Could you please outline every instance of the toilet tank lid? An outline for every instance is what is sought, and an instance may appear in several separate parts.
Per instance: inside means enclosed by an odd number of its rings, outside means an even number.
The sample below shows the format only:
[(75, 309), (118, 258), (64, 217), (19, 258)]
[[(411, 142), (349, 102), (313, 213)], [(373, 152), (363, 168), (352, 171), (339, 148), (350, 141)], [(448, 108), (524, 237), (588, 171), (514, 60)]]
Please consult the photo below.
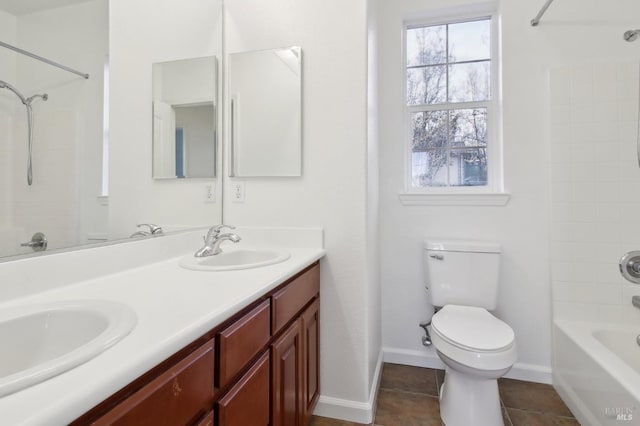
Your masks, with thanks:
[(466, 240), (440, 240), (426, 239), (424, 242), (424, 249), (432, 251), (441, 251), (464, 252), (491, 253), (501, 253), (501, 248), (500, 244), (495, 242)]

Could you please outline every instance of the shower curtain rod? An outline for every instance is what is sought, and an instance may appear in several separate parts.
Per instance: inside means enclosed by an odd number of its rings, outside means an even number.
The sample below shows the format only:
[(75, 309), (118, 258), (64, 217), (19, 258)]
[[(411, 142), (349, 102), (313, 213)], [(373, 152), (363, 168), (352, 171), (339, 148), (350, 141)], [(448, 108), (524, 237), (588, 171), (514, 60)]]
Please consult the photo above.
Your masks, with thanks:
[(537, 15), (530, 22), (531, 26), (536, 26), (538, 25), (541, 18), (544, 14), (550, 5), (554, 0), (547, 0)]
[(50, 60), (27, 51), (16, 47), (6, 43), (0, 41), (0, 46), (1, 46), (32, 58), (43, 62), (53, 66), (83, 77), (85, 79), (89, 79), (89, 74), (84, 73)]

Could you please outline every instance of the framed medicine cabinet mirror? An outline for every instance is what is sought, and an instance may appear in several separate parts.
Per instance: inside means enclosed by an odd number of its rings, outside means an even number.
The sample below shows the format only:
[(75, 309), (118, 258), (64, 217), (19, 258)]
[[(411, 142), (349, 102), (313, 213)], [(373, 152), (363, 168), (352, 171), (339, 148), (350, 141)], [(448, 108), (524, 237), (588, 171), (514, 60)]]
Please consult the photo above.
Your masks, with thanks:
[(278, 177), (301, 176), (302, 137), (301, 133), (302, 51), (300, 47), (287, 47), (267, 50), (236, 53), (230, 54), (228, 58), (229, 116), (229, 148), (230, 158), (229, 177)]
[(217, 106), (217, 62), (215, 57), (203, 57), (152, 64), (153, 100), (153, 179), (210, 178), (216, 176), (216, 148), (217, 132), (216, 128)]

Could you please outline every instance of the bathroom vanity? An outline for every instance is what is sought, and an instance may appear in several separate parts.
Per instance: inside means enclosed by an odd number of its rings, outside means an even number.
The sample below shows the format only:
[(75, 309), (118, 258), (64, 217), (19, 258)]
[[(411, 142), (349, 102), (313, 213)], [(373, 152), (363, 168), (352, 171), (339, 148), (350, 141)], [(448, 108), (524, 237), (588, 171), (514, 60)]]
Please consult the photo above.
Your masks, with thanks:
[(201, 337), (72, 423), (72, 425), (130, 425), (153, 424), (241, 426), (246, 425), (307, 425), (319, 394), (319, 264), (315, 263)]
[(61, 374), (0, 398), (0, 416), (6, 424), (37, 425), (95, 424), (136, 425), (146, 424), (229, 425), (269, 424), (276, 425), (307, 425), (319, 395), (319, 312), (320, 260), (324, 255), (321, 229), (296, 232), (281, 229), (274, 232), (238, 228), (243, 242), (223, 250), (257, 247), (274, 247), (287, 251), (291, 256), (281, 263), (251, 269), (220, 271), (191, 270), (180, 266), (180, 261), (200, 245), (203, 230), (120, 245), (103, 247), (0, 264), (0, 282), (12, 282), (0, 288), (0, 311), (18, 306), (97, 300), (119, 303), (131, 307), (138, 321), (130, 334), (97, 356)]

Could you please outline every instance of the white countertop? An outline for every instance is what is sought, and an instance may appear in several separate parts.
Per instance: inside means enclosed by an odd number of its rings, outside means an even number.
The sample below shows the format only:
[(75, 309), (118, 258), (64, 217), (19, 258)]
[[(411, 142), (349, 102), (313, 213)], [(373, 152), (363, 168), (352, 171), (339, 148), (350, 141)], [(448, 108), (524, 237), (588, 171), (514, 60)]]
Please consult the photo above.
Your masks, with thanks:
[(61, 425), (69, 423), (144, 373), (303, 269), (325, 255), (320, 247), (286, 247), (279, 245), (291, 253), (291, 258), (281, 263), (254, 269), (220, 272), (193, 271), (181, 268), (178, 263), (183, 254), (139, 267), (125, 270), (36, 293), (0, 304), (0, 308), (18, 304), (37, 303), (83, 299), (94, 299), (121, 302), (133, 308), (137, 315), (137, 325), (130, 334), (117, 344), (91, 360), (58, 376), (13, 394), (0, 398), (0, 424), (5, 425)]

